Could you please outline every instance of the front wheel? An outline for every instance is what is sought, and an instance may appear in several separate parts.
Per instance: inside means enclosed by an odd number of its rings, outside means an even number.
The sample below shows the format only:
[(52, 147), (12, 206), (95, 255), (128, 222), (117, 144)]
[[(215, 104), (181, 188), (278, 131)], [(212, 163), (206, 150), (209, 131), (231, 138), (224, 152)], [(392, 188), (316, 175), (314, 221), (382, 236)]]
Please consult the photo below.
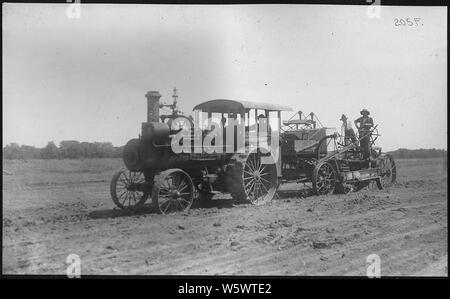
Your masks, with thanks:
[(143, 205), (146, 201), (149, 195), (147, 191), (145, 191), (145, 178), (142, 172), (132, 172), (122, 169), (115, 174), (112, 179), (110, 185), (110, 191), (111, 197), (113, 201), (119, 208), (124, 209), (132, 209), (137, 208)]

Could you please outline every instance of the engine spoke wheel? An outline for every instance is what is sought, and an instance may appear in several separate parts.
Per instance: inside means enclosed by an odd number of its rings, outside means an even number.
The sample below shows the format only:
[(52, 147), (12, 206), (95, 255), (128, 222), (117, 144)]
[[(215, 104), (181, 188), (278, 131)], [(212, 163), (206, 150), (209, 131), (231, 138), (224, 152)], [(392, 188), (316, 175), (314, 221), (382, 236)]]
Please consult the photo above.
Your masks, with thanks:
[(145, 190), (145, 183), (146, 183), (144, 175), (142, 172), (132, 172), (124, 169), (117, 172), (113, 177), (111, 181), (110, 187), (110, 191), (111, 197), (113, 201), (119, 208), (124, 209), (134, 209), (139, 207), (143, 205), (146, 201), (150, 193)]
[(249, 202), (255, 205), (260, 205), (272, 200), (278, 187), (278, 182), (276, 164), (262, 164), (261, 154), (253, 153), (248, 155), (242, 155), (227, 168), (227, 172), (228, 188), (234, 200), (241, 202)]
[(331, 194), (334, 192), (337, 183), (336, 172), (330, 164), (326, 162), (322, 162), (317, 165), (313, 171), (312, 182), (314, 193), (318, 195), (324, 195)]
[(160, 173), (155, 179), (155, 183), (152, 192), (152, 199), (157, 212), (165, 215), (189, 210), (194, 200), (194, 186), (191, 178), (187, 173), (180, 169), (170, 169)]
[(379, 189), (383, 189), (388, 187), (395, 183), (396, 179), (396, 167), (395, 162), (392, 156), (388, 154), (382, 154), (377, 160), (377, 166), (379, 169), (379, 173), (380, 179), (376, 181), (377, 186)]

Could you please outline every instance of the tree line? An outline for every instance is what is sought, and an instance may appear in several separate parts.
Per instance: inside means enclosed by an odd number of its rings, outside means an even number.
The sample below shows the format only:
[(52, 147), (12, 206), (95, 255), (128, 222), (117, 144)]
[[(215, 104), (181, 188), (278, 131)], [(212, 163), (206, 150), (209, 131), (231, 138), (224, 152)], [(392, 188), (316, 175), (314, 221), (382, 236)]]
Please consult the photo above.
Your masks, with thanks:
[(447, 150), (437, 149), (434, 148), (430, 149), (414, 149), (412, 150), (410, 149), (401, 148), (394, 151), (389, 152), (393, 157), (398, 159), (417, 158), (417, 159), (422, 158), (442, 158), (447, 157)]
[(3, 159), (68, 159), (91, 158), (112, 158), (121, 157), (122, 155), (123, 146), (119, 147), (115, 147), (109, 142), (81, 142), (73, 140), (65, 140), (60, 142), (58, 147), (52, 140), (43, 148), (38, 148), (33, 146), (23, 145), (20, 146), (16, 143), (11, 143), (3, 147)]
[[(37, 148), (32, 146), (24, 145), (19, 146), (17, 143), (11, 143), (3, 147), (3, 159), (67, 159), (90, 158), (116, 158), (122, 156), (123, 146), (115, 147), (109, 142), (81, 142), (73, 140), (65, 140), (60, 142), (58, 147), (52, 140), (43, 148)], [(430, 158), (447, 157), (447, 151), (439, 149), (409, 149), (401, 148), (397, 150), (389, 152), (393, 157), (398, 159), (411, 158)]]

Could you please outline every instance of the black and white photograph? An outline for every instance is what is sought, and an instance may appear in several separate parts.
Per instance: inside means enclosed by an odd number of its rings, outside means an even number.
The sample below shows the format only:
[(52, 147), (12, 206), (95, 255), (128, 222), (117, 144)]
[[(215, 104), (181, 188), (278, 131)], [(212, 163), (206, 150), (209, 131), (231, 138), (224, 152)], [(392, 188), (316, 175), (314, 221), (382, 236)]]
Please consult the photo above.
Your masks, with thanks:
[[(448, 277), (447, 108), (447, 6), (383, 5), (383, 0), (369, 1), (364, 5), (305, 4), (214, 4), (89, 3), (82, 0), (69, 0), (58, 3), (2, 3), (2, 274), (8, 277), (51, 276), (74, 279), (86, 277), (191, 277), (347, 277), (362, 278), (417, 277)], [(270, 284), (191, 285), (185, 282), (170, 291), (177, 294), (272, 293)]]

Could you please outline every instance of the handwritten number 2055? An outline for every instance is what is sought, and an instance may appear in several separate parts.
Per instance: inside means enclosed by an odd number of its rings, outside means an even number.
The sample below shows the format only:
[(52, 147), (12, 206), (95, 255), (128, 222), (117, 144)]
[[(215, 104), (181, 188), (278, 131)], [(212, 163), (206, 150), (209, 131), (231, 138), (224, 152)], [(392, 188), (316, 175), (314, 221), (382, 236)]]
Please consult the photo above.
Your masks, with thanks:
[(421, 19), (419, 18), (405, 18), (407, 19), (399, 18), (395, 18), (394, 21), (394, 25), (397, 26), (415, 26), (424, 25), (419, 23)]

